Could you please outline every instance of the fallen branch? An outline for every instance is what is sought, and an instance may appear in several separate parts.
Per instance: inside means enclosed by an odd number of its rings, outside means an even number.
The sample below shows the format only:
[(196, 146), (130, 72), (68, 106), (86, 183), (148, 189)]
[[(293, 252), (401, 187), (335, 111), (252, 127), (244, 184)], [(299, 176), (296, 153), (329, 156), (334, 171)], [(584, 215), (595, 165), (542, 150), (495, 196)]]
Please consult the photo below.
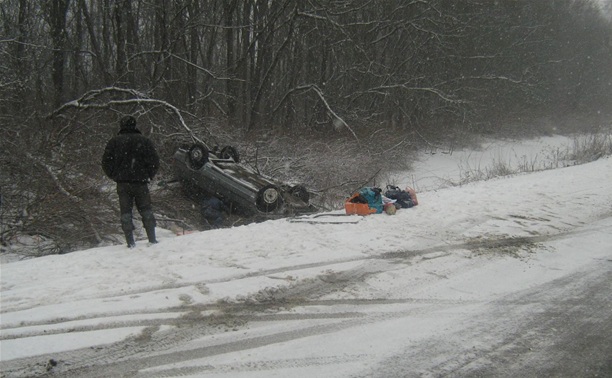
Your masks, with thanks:
[[(172, 104), (162, 100), (148, 98), (144, 93), (131, 89), (115, 87), (108, 87), (103, 89), (88, 91), (78, 99), (66, 103), (61, 106), (48, 115), (47, 118), (53, 118), (58, 116), (65, 111), (69, 109), (83, 110), (96, 109), (109, 109), (115, 106), (142, 105), (155, 105), (162, 106), (177, 117), (182, 128), (186, 129), (192, 140), (200, 143), (210, 149), (208, 145), (196, 135), (186, 123), (180, 110)], [(109, 94), (113, 95), (122, 94), (130, 96), (133, 98), (121, 100), (98, 100), (103, 94)]]
[(310, 85), (300, 86), (292, 89), (286, 93), (279, 103), (279, 105), (273, 111), (276, 112), (284, 102), (288, 96), (295, 92), (302, 91), (307, 91), (311, 90), (314, 91), (323, 103), (327, 110), (331, 115), (334, 119), (334, 123), (338, 122), (349, 130), (359, 144), (361, 144), (359, 139), (354, 131), (343, 118), (342, 118), (335, 112), (327, 101), (323, 93), (317, 85), (311, 84)]

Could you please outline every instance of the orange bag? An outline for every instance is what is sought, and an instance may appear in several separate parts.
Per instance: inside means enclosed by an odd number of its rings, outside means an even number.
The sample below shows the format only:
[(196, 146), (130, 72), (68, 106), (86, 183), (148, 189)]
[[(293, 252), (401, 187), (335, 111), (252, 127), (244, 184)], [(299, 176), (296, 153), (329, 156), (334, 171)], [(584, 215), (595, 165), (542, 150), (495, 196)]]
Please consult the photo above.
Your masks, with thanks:
[(368, 215), (376, 213), (378, 211), (374, 208), (370, 208), (367, 203), (357, 203), (352, 201), (359, 196), (359, 193), (355, 193), (345, 201), (345, 210), (347, 215)]

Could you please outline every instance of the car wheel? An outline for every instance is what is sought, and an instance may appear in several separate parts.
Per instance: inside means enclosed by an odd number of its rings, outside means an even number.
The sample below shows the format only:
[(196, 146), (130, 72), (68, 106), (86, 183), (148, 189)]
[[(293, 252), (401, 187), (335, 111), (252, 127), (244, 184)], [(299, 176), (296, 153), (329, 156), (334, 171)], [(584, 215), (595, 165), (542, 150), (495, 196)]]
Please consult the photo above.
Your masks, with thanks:
[(240, 159), (240, 157), (238, 152), (235, 147), (229, 146), (224, 146), (221, 151), (220, 156), (223, 159), (232, 159), (234, 162), (239, 163)]
[(208, 149), (204, 146), (200, 144), (195, 144), (190, 148), (188, 153), (189, 161), (191, 168), (196, 169), (200, 169), (208, 161), (209, 157), (209, 153)]
[(268, 185), (259, 190), (257, 198), (257, 208), (264, 212), (269, 212), (273, 211), (278, 208), (281, 202), (281, 198), (280, 191), (276, 186), (272, 185)]
[(310, 199), (310, 194), (307, 190), (303, 185), (295, 185), (288, 190), (289, 194), (301, 200), (305, 203), (308, 204)]

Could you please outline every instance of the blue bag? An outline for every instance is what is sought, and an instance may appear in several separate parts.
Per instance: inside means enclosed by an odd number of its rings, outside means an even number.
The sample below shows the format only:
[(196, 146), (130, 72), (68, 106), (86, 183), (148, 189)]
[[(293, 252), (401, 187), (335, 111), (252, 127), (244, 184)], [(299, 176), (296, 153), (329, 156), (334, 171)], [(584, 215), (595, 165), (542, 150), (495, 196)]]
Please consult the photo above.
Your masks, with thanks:
[(367, 201), (369, 207), (376, 210), (376, 213), (383, 213), (383, 205), (381, 193), (381, 189), (379, 188), (365, 187), (359, 190), (359, 194)]

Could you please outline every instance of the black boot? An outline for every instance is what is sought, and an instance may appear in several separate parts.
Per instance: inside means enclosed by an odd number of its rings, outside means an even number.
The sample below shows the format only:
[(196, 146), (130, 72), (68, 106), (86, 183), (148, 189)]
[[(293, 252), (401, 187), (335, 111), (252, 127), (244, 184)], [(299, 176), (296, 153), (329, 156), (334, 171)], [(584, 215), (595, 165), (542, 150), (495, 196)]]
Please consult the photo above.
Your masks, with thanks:
[(142, 212), (142, 219), (145, 230), (150, 244), (154, 244), (158, 243), (155, 232), (156, 221), (152, 211), (148, 210)]
[(134, 239), (133, 234), (134, 227), (132, 221), (132, 213), (125, 213), (121, 215), (121, 227), (124, 233), (128, 248), (135, 248), (135, 243)]
[(130, 232), (124, 232), (128, 248), (134, 248), (136, 245), (134, 239), (133, 234), (130, 230)]
[(148, 240), (150, 244), (157, 244), (158, 242), (156, 239), (155, 231), (155, 227), (153, 226), (148, 226), (150, 227), (146, 227), (145, 230), (147, 234)]

